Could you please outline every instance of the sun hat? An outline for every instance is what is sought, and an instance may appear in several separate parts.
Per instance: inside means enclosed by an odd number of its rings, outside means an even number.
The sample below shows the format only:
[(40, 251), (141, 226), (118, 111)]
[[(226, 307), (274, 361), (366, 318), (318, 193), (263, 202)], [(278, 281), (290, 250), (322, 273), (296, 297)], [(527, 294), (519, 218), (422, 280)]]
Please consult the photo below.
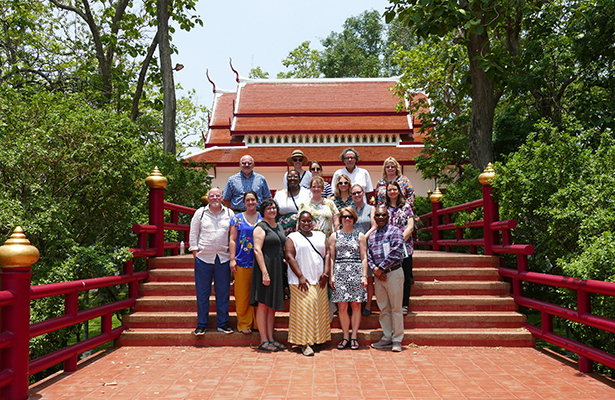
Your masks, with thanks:
[(299, 157), (299, 156), (303, 158), (302, 165), (304, 166), (309, 164), (309, 160), (308, 159), (301, 150), (294, 150), (291, 155), (291, 156), (286, 159), (287, 162), (289, 166), (293, 166), (293, 158)]

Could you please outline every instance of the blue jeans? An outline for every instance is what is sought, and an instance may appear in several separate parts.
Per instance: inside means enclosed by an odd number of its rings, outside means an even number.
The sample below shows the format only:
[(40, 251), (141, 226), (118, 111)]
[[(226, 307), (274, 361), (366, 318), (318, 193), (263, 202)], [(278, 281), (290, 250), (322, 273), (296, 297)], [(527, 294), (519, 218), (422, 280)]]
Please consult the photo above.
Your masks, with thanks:
[(213, 264), (207, 263), (197, 257), (195, 260), (195, 271), (194, 269), (197, 303), (198, 326), (207, 328), (209, 324), (209, 298), (211, 294), (212, 280), (213, 278), (217, 316), (217, 327), (223, 327), (228, 325), (229, 315), (228, 311), (230, 294), (230, 274), (229, 262), (221, 263), (217, 255)]

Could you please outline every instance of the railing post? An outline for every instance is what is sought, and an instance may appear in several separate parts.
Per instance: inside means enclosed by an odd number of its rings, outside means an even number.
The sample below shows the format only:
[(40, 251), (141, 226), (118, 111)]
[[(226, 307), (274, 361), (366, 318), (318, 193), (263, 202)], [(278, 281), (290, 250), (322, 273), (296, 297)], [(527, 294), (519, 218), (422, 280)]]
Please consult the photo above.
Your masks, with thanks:
[(491, 224), (497, 221), (499, 216), (497, 205), (491, 196), (492, 190), (491, 181), (495, 176), (495, 172), (490, 162), (486, 169), (478, 177), (480, 183), (483, 185), (482, 190), (483, 194), (484, 230), (484, 249), (486, 255), (493, 255), (492, 245), (497, 244), (497, 233), (491, 229)]
[(437, 228), (440, 223), (440, 218), (436, 213), (442, 208), (441, 199), (443, 195), (438, 187), (436, 190), (431, 194), (429, 198), (432, 203), (432, 240), (433, 244), (432, 249), (434, 251), (439, 251), (440, 247), (438, 243), (442, 236), (442, 232)]
[(156, 257), (164, 257), (164, 189), (169, 181), (162, 175), (156, 166), (153, 171), (145, 181), (150, 190), (149, 195), (149, 224), (157, 227), (156, 233), (150, 235), (150, 240), (149, 247), (156, 249)]
[(39, 251), (29, 241), (25, 236), (22, 228), (18, 226), (10, 237), (0, 249), (0, 263), (2, 271), (0, 275), (1, 289), (12, 292), (15, 297), (15, 303), (2, 309), (0, 320), (0, 332), (8, 331), (12, 334), (13, 344), (1, 351), (0, 362), (0, 371), (9, 370), (13, 372), (13, 381), (1, 391), (0, 398), (19, 400), (28, 398), (29, 369), (30, 305), (31, 267), (39, 258)]

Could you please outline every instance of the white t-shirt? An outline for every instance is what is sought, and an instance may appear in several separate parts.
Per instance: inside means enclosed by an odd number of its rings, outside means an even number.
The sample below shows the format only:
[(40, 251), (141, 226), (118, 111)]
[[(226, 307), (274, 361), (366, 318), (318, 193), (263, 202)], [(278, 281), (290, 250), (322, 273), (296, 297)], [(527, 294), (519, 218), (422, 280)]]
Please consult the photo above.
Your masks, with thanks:
[(356, 166), (351, 174), (346, 168), (339, 169), (335, 172), (332, 179), (332, 186), (334, 186), (338, 176), (342, 174), (346, 175), (350, 178), (351, 182), (351, 186), (355, 184), (359, 184), (363, 189), (365, 193), (364, 198), (365, 200), (365, 195), (373, 191), (373, 187), (372, 183), (371, 178), (367, 170), (357, 167)]
[(311, 192), (307, 189), (301, 186), (299, 192), (295, 197), (288, 196), (286, 190), (278, 190), (274, 196), (274, 199), (278, 205), (280, 209), (279, 214), (282, 215), (298, 211), (298, 207), (304, 202), (311, 198)]
[[(295, 248), (295, 258), (303, 275), (307, 280), (310, 285), (314, 285), (318, 283), (321, 276), (324, 270), (324, 263), (326, 236), (323, 232), (317, 231), (312, 231), (312, 236), (307, 238), (303, 236), (300, 232), (293, 232), (288, 235), (287, 239), (292, 240)], [(288, 280), (289, 284), (298, 285), (299, 281), (297, 277), (288, 266)], [(315, 248), (321, 255), (316, 252), (308, 242), (308, 240), (313, 244)]]

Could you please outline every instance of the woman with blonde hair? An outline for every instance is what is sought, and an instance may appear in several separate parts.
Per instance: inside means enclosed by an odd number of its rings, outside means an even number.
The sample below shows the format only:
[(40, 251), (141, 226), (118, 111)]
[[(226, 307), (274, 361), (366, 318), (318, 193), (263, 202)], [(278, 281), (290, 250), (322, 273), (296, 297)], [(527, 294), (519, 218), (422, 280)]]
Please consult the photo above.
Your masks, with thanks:
[(338, 209), (341, 209), (345, 207), (352, 207), (356, 204), (350, 193), (351, 179), (345, 174), (340, 174), (336, 179), (334, 193), (334, 201)]
[(415, 196), (414, 189), (410, 181), (406, 176), (402, 175), (402, 167), (396, 159), (392, 157), (388, 157), (384, 161), (382, 169), (382, 179), (378, 181), (375, 191), (376, 205), (384, 204), (385, 202), (387, 190), (386, 188), (389, 181), (396, 181), (401, 190), (400, 195), (402, 195), (412, 208), (414, 205)]

